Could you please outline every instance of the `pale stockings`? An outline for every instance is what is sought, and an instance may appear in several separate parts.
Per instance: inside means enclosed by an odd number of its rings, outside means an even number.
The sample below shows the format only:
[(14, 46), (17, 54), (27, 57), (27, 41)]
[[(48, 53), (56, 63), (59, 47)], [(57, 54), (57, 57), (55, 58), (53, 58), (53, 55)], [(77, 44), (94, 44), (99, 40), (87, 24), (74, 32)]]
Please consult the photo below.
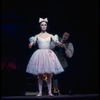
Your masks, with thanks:
[(39, 74), (38, 78), (38, 82), (39, 94), (36, 96), (42, 96), (42, 91), (43, 79), (43, 75), (41, 74)]
[[(53, 96), (52, 91), (51, 93), (52, 89), (52, 85), (51, 74), (47, 74), (47, 82), (48, 90), (48, 94), (49, 96)], [(38, 83), (39, 90), (39, 94), (36, 96), (42, 96), (42, 91), (43, 79), (43, 75), (41, 74), (39, 74)]]
[(52, 83), (51, 74), (47, 74), (47, 80), (48, 92), (49, 96), (53, 96), (52, 91), (51, 93), (52, 89)]

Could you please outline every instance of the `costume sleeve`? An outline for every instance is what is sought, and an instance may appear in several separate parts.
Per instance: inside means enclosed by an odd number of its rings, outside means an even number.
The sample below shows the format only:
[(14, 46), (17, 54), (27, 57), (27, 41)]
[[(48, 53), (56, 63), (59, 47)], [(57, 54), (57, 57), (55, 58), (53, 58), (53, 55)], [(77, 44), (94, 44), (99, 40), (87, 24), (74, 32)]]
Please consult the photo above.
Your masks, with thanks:
[(33, 37), (33, 36), (29, 38), (29, 42), (31, 43), (32, 42), (36, 43), (36, 37)]
[(58, 35), (54, 35), (52, 38), (53, 41), (56, 42), (58, 41)]
[(66, 56), (70, 58), (72, 57), (74, 52), (74, 48), (72, 43), (69, 43), (67, 49), (65, 51)]

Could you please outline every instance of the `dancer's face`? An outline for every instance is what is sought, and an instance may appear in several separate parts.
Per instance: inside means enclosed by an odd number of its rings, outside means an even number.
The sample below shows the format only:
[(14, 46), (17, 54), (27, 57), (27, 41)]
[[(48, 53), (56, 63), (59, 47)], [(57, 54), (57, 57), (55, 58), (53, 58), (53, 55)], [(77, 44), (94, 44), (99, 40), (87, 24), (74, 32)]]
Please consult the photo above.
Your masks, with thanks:
[(47, 23), (46, 22), (42, 22), (40, 25), (40, 27), (42, 31), (46, 31), (47, 27)]

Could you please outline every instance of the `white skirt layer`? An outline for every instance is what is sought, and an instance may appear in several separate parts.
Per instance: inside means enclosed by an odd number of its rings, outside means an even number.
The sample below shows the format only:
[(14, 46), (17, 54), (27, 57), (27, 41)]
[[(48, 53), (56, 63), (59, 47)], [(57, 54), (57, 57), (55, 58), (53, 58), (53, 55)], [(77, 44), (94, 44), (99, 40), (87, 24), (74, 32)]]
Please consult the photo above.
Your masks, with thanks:
[(48, 73), (49, 74), (53, 73), (54, 74), (58, 74), (64, 71), (64, 70), (59, 61), (57, 57), (53, 51), (49, 49), (39, 49), (35, 51), (31, 57), (27, 66), (26, 71), (28, 73), (36, 75), (41, 74)]

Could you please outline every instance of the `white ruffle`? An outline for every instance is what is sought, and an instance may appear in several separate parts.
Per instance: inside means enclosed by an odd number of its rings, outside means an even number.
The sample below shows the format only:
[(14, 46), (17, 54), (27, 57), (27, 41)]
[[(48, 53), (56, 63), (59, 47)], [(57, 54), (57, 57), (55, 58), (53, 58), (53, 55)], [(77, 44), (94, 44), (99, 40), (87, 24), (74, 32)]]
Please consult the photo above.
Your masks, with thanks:
[(29, 42), (36, 42), (36, 37), (31, 36), (33, 37), (29, 38)]
[(54, 35), (52, 38), (53, 41), (56, 42), (58, 41), (58, 35)]

